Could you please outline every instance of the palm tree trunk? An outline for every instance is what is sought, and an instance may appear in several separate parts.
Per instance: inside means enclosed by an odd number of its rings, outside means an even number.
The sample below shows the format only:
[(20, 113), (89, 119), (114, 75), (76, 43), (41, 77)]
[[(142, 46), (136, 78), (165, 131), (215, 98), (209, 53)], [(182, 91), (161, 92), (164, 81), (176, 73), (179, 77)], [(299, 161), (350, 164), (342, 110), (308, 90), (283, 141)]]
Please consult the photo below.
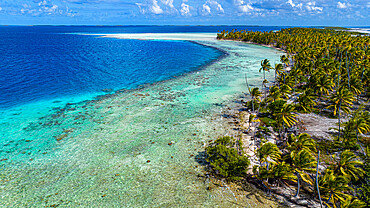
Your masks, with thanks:
[(363, 153), (365, 152), (364, 149), (359, 141), (358, 136), (358, 131), (356, 128), (356, 137), (357, 141), (360, 146)]
[(318, 150), (318, 156), (317, 163), (316, 178), (316, 186), (318, 195), (320, 202), (320, 204), (321, 208), (322, 208), (322, 202), (319, 189), (318, 180), (318, 170), (320, 155), (320, 150)]
[(338, 141), (339, 141), (341, 128), (340, 117), (341, 104), (342, 100), (341, 99), (339, 104), (338, 111), (338, 122), (339, 126), (338, 131)]
[[(339, 123), (338, 136), (338, 140), (339, 142), (340, 132), (340, 113), (341, 103), (341, 99), (340, 101), (338, 111), (338, 119)], [(341, 60), (340, 58), (340, 62), (338, 74), (338, 82), (337, 91), (339, 91), (340, 85), (340, 70), (341, 64)], [(342, 59), (342, 55), (341, 53), (341, 57)]]
[(338, 77), (337, 90), (339, 90), (340, 84), (340, 72), (342, 57), (342, 52), (340, 55), (340, 61), (338, 73)]
[[(265, 84), (264, 85), (265, 78), (265, 70), (263, 70), (264, 78), (263, 83), (263, 87)], [(265, 95), (265, 99), (266, 97), (266, 87), (265, 85), (264, 91), (265, 93), (264, 92)]]
[(252, 110), (254, 113), (254, 97), (252, 95)]
[[(361, 81), (361, 85), (363, 83), (363, 79), (364, 71), (365, 67), (364, 69), (364, 64), (362, 68)], [(366, 54), (366, 50), (364, 46), (364, 51)], [(362, 62), (364, 60), (365, 56), (362, 58)]]
[(365, 69), (364, 65), (362, 68), (361, 79), (361, 85), (363, 82), (363, 77)]
[(279, 138), (281, 141), (281, 127), (279, 127)]
[[(332, 195), (332, 193), (331, 193), (327, 202), (327, 204), (330, 202)], [(328, 207), (327, 205), (325, 206)]]
[(348, 66), (348, 62), (347, 51), (346, 52), (346, 66), (348, 78), (347, 84), (348, 82), (348, 88), (350, 91), (350, 74)]
[[(269, 164), (270, 163), (266, 162), (267, 166), (267, 172), (269, 169)], [(269, 178), (267, 178), (267, 183), (269, 183)], [(270, 189), (269, 190), (270, 192)]]
[(297, 191), (295, 196), (296, 198), (299, 194), (300, 188), (300, 175), (297, 171), (296, 173), (297, 177)]

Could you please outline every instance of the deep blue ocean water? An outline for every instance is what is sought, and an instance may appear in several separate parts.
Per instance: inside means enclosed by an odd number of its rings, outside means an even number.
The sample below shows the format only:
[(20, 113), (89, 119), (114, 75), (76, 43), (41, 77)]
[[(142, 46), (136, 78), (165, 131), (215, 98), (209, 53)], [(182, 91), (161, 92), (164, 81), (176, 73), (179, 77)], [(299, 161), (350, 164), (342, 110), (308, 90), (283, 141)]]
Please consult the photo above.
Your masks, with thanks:
[(204, 26), (77, 26), (0, 26), (0, 108), (7, 108), (43, 100), (53, 100), (65, 97), (79, 96), (83, 94), (102, 94), (104, 90), (133, 89), (140, 85), (164, 80), (195, 70), (204, 65), (209, 63), (223, 54), (218, 50), (185, 41), (153, 41), (127, 40), (107, 38), (100, 38), (96, 36), (77, 35), (76, 33), (96, 34), (103, 33), (143, 33), (198, 32), (216, 32), (222, 30), (241, 29), (258, 30), (259, 31), (281, 29), (277, 27)]

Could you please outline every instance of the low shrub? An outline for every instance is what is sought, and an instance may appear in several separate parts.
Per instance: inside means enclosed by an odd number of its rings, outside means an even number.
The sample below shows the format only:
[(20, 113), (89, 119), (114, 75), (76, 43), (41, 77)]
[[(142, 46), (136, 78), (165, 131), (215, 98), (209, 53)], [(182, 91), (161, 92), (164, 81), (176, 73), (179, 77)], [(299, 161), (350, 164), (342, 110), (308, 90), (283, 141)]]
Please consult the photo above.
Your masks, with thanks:
[(206, 159), (210, 164), (211, 168), (215, 171), (216, 174), (221, 176), (229, 180), (238, 180), (247, 175), (247, 169), (250, 164), (248, 157), (239, 154), (237, 150), (231, 147), (235, 144), (233, 137), (223, 137), (218, 139), (210, 146), (206, 148), (206, 155), (207, 153)]

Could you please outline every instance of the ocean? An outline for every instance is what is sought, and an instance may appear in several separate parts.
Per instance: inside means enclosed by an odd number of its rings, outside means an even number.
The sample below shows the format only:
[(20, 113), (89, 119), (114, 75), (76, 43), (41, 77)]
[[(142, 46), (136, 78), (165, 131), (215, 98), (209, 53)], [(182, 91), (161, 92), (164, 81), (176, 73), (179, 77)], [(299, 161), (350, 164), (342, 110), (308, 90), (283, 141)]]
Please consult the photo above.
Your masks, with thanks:
[[(258, 31), (278, 30), (280, 27), (236, 26), (6, 26), (0, 26), (0, 207), (35, 207), (57, 205), (63, 207), (185, 207), (190, 204), (203, 207), (232, 206), (226, 199), (233, 198), (227, 190), (206, 191), (207, 182), (197, 177), (205, 171), (199, 161), (203, 154), (204, 143), (227, 133), (227, 124), (223, 121), (221, 113), (246, 91), (244, 74), (248, 74), (251, 86), (259, 86), (262, 79), (259, 69), (260, 61), (266, 58), (270, 59), (272, 64), (278, 63), (282, 52), (269, 48), (237, 42), (210, 40), (188, 41), (119, 39), (102, 37), (97, 34), (142, 33), (215, 33), (222, 30), (243, 29)], [(267, 78), (273, 79), (273, 72)]]

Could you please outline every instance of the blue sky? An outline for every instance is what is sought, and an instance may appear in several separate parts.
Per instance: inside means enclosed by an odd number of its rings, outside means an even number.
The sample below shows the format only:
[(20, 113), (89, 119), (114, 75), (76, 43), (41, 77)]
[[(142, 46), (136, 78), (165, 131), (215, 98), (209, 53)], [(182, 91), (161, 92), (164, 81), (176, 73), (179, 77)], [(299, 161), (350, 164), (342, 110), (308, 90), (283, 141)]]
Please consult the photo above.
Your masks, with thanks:
[(321, 26), (325, 25), (334, 26), (370, 26), (369, 14), (370, 6), (370, 0), (0, 0), (0, 25), (57, 24), (83, 24), (134, 25), (142, 24), (159, 25), (167, 24), (182, 25), (212, 25), (229, 24), (264, 25)]

